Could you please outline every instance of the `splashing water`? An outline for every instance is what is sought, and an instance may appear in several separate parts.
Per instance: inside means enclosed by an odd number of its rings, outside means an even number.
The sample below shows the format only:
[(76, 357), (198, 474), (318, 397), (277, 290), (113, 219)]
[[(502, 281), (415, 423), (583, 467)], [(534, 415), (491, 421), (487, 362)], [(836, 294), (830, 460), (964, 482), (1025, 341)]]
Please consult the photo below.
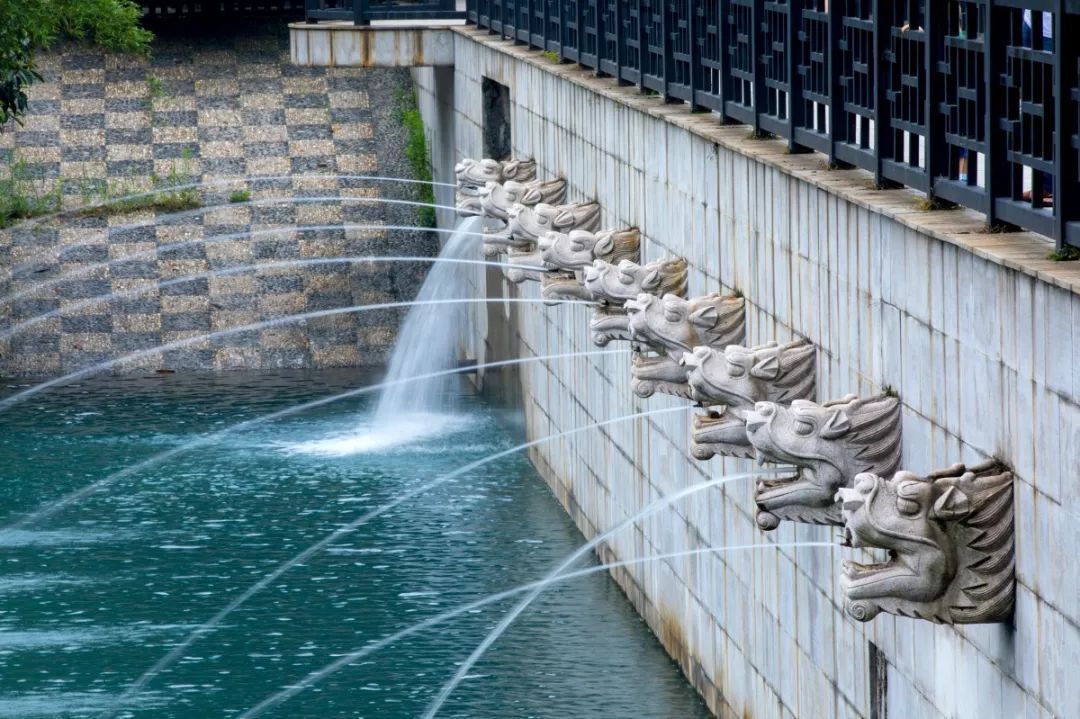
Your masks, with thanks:
[[(417, 306), (410, 310), (401, 328), (388, 368), (387, 381), (393, 382), (401, 378), (429, 375), (448, 368), (456, 361), (461, 329), (466, 319), (466, 307), (458, 303), (432, 306)], [(409, 384), (399, 383), (390, 386), (381, 394), (375, 415), (376, 423), (405, 421), (412, 414), (436, 412), (447, 409), (446, 397), (451, 377), (437, 376)], [(464, 298), (470, 294), (470, 275), (476, 272), (473, 266), (457, 263), (436, 263), (431, 269), (416, 299), (420, 301)], [(481, 218), (468, 218), (462, 221), (443, 247), (439, 257), (450, 259), (480, 259), (480, 247), (471, 234), (481, 230)]]
[[(426, 439), (458, 433), (468, 428), (472, 423), (467, 416), (417, 411), (407, 416), (397, 415), (381, 420), (377, 417), (364, 419), (359, 427), (346, 433), (320, 439), (288, 444), (284, 448), (287, 452), (334, 457), (385, 451), (404, 446), (410, 447)], [(415, 384), (421, 384), (426, 380), (421, 380)]]
[[(468, 425), (467, 419), (455, 414), (452, 387), (459, 380), (454, 375), (439, 375), (456, 363), (461, 332), (467, 321), (467, 305), (447, 303), (438, 305), (421, 305), (411, 309), (401, 327), (389, 364), (386, 379), (390, 384), (381, 394), (370, 426), (350, 435), (316, 441), (298, 449), (320, 454), (342, 455), (383, 450), (429, 437), (463, 431)], [(417, 301), (461, 299), (472, 293), (471, 278), (477, 266), (443, 261), (432, 266), (417, 296)], [(440, 252), (440, 258), (455, 260), (480, 260), (480, 245), (473, 238), (482, 228), (482, 218), (467, 218), (461, 221)], [(398, 381), (408, 377), (428, 377), (411, 383)]]

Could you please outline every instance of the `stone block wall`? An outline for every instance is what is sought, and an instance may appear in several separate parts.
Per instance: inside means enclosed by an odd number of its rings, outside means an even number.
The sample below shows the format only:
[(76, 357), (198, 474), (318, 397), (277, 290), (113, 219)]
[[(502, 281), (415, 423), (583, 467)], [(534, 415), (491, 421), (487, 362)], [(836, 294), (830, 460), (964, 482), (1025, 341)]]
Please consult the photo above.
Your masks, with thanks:
[[(381, 225), (417, 225), (416, 207), (358, 202), (291, 202), (289, 198), (338, 197), (419, 200), (416, 185), (372, 181), (362, 176), (412, 177), (404, 152), (407, 135), (397, 113), (412, 91), (407, 71), (303, 68), (291, 65), (283, 23), (272, 28), (230, 26), (220, 32), (163, 26), (150, 58), (116, 56), (72, 45), (39, 58), (45, 81), (33, 86), (25, 125), (7, 127), (0, 135), (0, 182), (13, 175), (31, 180), (20, 184), (21, 193), (59, 194), (68, 209), (127, 193), (198, 181), (216, 183), (198, 189), (203, 207), (171, 215), (147, 209), (108, 216), (70, 214), (57, 220), (0, 231), (0, 332), (47, 312), (53, 317), (0, 342), (0, 375), (57, 375), (171, 342), (303, 312), (412, 299), (429, 265), (422, 264), (322, 265), (249, 271), (158, 286), (159, 282), (240, 265), (342, 256), (434, 254), (438, 241), (429, 233), (382, 230)], [(382, 365), (404, 310), (392, 310), (332, 316), (201, 341), (124, 364), (121, 369), (240, 369)], [(125, 296), (88, 305), (91, 298), (119, 292)], [(368, 226), (364, 229), (329, 228), (344, 223)], [(231, 194), (247, 190), (252, 204)]]
[[(748, 131), (652, 98), (481, 32), (459, 31), (453, 87), (427, 70), (414, 70), (434, 144), (453, 145), (455, 158), (480, 156), (482, 148), (482, 81), (486, 76), (511, 88), (514, 155), (537, 159), (541, 177), (566, 176), (572, 200), (596, 199), (604, 208), (603, 226), (641, 227), (645, 261), (681, 254), (690, 261), (690, 294), (739, 290), (747, 297), (748, 345), (803, 336), (818, 345), (818, 396), (821, 400), (894, 388), (903, 400), (904, 468), (922, 473), (957, 462), (997, 456), (1016, 469), (1017, 604), (1013, 624), (953, 628), (883, 614), (863, 625), (845, 616), (839, 585), (839, 564), (851, 549), (777, 547), (630, 566), (615, 573), (629, 597), (719, 717), (1080, 717), (1080, 684), (1070, 676), (1080, 657), (1080, 584), (1069, 560), (1080, 551), (1080, 271), (1043, 261), (1049, 245), (1029, 234), (986, 235), (980, 217), (968, 211), (919, 212), (908, 190), (877, 191), (864, 172), (829, 170), (818, 155), (788, 155), (782, 143), (748, 139)], [(749, 467), (746, 462), (694, 460), (689, 454), (690, 408), (539, 444), (532, 459), (587, 537), (606, 529), (664, 493)], [(629, 353), (522, 364), (519, 379), (530, 439), (640, 411), (688, 404), (659, 396), (643, 402), (630, 393)], [(837, 540), (832, 529), (786, 523), (769, 535), (756, 529), (750, 483), (736, 481), (684, 501), (613, 537), (602, 554), (623, 559), (711, 546)], [(590, 350), (587, 308), (508, 305), (487, 310), (476, 356), (555, 354)], [(537, 285), (510, 286), (493, 272), (477, 291), (499, 296), (539, 296)], [(452, 163), (445, 158), (436, 179), (451, 179)]]

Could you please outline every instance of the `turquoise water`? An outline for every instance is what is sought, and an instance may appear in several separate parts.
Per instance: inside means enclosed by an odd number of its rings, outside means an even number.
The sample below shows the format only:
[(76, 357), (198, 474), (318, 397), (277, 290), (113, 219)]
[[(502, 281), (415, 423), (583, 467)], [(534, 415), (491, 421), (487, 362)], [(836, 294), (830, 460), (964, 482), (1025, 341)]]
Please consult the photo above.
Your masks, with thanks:
[[(282, 562), (343, 524), (422, 483), (522, 441), (514, 415), (467, 396), (462, 413), (448, 430), (403, 445), (374, 448), (362, 441), (367, 402), (350, 400), (224, 438), (103, 490), (30, 527), (0, 533), (0, 717), (93, 717), (108, 711), (125, 688), (202, 622)], [(352, 649), (472, 600), (540, 578), (581, 543), (581, 536), (522, 455), (494, 462), (397, 507), (280, 579), (191, 646), (182, 659), (153, 679), (118, 716), (187, 719), (234, 716)], [(372, 381), (351, 371), (106, 378), (59, 389), (0, 414), (0, 526), (128, 465), (230, 424)], [(709, 716), (703, 705), (610, 579), (600, 572), (550, 589), (489, 652), (439, 715), (446, 717), (535, 717), (688, 718)], [(514, 601), (516, 596), (390, 646), (335, 674), (265, 716), (414, 718)]]

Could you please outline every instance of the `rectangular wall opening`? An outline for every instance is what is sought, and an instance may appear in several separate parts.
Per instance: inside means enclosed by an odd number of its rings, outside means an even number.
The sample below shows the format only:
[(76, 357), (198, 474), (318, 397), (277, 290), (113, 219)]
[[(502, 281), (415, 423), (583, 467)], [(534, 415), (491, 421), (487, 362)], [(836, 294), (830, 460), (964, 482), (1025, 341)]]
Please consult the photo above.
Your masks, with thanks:
[(483, 115), (483, 157), (501, 160), (510, 159), (512, 152), (512, 134), (510, 92), (509, 87), (487, 77), (482, 77)]

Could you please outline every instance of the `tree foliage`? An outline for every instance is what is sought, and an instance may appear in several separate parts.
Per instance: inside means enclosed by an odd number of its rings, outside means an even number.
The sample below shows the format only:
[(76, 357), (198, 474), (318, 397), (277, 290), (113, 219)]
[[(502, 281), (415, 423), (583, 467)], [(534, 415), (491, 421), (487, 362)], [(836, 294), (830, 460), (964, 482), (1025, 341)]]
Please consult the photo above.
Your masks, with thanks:
[(27, 103), (26, 88), (32, 83), (41, 79), (34, 64), (34, 53), (64, 38), (87, 41), (113, 51), (132, 53), (146, 53), (153, 35), (140, 26), (141, 10), (134, 0), (0, 0), (0, 127), (25, 112)]

